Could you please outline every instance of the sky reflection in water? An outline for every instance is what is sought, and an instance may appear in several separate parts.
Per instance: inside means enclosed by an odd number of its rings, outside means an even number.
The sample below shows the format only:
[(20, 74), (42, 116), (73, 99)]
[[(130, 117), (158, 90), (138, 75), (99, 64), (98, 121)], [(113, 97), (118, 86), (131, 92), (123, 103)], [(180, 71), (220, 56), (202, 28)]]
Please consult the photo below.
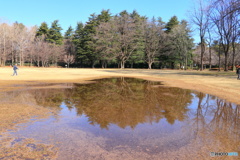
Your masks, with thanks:
[[(96, 83), (84, 84), (67, 84), (71, 88), (59, 89), (41, 89), (24, 91), (20, 94), (28, 94), (38, 105), (45, 107), (54, 107), (58, 108), (59, 113), (46, 120), (33, 123), (13, 134), (19, 137), (33, 138), (43, 142), (54, 143), (60, 148), (59, 159), (69, 158), (70, 153), (73, 157), (90, 158), (98, 157), (104, 155), (105, 159), (121, 155), (130, 159), (140, 157), (157, 159), (157, 157), (172, 154), (173, 157), (180, 153), (189, 152), (188, 155), (194, 154), (203, 157), (209, 155), (210, 151), (215, 152), (240, 152), (240, 106), (226, 101), (210, 95), (183, 89), (163, 86), (160, 82), (153, 82), (139, 79), (123, 78), (96, 79)], [(12, 94), (19, 94), (13, 91)]]

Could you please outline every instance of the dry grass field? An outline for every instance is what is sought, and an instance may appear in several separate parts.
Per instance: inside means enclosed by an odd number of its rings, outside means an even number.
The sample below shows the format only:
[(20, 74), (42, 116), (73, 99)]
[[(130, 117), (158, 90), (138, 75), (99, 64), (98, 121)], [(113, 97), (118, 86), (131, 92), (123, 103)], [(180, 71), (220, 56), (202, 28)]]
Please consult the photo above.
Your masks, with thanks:
[(24, 87), (26, 83), (27, 84), (50, 83), (65, 83), (72, 82), (81, 83), (89, 80), (109, 77), (122, 76), (140, 78), (150, 80), (158, 81), (162, 81), (166, 85), (183, 88), (195, 90), (214, 95), (232, 102), (236, 103), (240, 103), (239, 96), (240, 98), (240, 80), (237, 80), (235, 72), (228, 72), (220, 71), (222, 72), (212, 71), (194, 71), (172, 70), (159, 70), (137, 69), (89, 69), (55, 68), (20, 68), (18, 71), (18, 76), (11, 76), (12, 72), (13, 72), (11, 67), (7, 67), (5, 68), (0, 68), (0, 79), (1, 91), (15, 89)]
[[(40, 118), (48, 117), (50, 113), (54, 112), (54, 110), (39, 107), (39, 106), (32, 105), (21, 103), (25, 101), (24, 97), (19, 96), (18, 99), (13, 101), (10, 97), (6, 100), (6, 91), (29, 88), (29, 86), (33, 88), (38, 86), (38, 84), (56, 83), (55, 87), (61, 87), (61, 83), (86, 83), (90, 80), (111, 77), (132, 77), (155, 81), (161, 81), (164, 85), (194, 90), (210, 94), (237, 104), (240, 104), (240, 80), (237, 80), (236, 72), (197, 71), (169, 70), (162, 70), (132, 69), (86, 69), (64, 68), (29, 68), (19, 67), (18, 76), (12, 76), (13, 71), (11, 67), (2, 67), (0, 70), (0, 89), (1, 87), (0, 98), (1, 101), (0, 106), (0, 159), (5, 157), (5, 159), (9, 157), (16, 158), (16, 156), (30, 158), (38, 157), (43, 154), (48, 154), (52, 159), (56, 154), (56, 150), (52, 146), (46, 145), (38, 146), (44, 148), (41, 153), (37, 152), (34, 153), (23, 145), (10, 150), (5, 147), (11, 140), (7, 135), (4, 135), (4, 131), (9, 130), (14, 130), (16, 125), (17, 124), (26, 122), (30, 117), (35, 116), (42, 117)], [(25, 155), (20, 151), (24, 150)]]

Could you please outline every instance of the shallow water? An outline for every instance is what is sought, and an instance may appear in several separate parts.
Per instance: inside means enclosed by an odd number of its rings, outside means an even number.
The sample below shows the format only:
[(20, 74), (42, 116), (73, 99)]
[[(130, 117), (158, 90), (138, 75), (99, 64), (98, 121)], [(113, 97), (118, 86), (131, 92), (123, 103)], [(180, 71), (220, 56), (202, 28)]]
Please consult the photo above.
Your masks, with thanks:
[[(28, 98), (27, 103), (39, 105), (43, 107), (54, 107), (59, 111), (51, 117), (37, 122), (26, 124), (16, 132), (10, 133), (20, 141), (22, 137), (27, 138), (33, 138), (41, 143), (53, 144), (59, 148), (57, 159), (146, 159), (206, 159), (210, 158), (210, 152), (238, 152), (240, 155), (240, 106), (226, 101), (210, 95), (189, 90), (164, 86), (159, 82), (153, 82), (139, 79), (125, 78), (117, 78), (101, 79), (89, 84), (67, 84), (68, 87), (59, 89), (37, 89), (21, 91), (9, 92), (10, 97), (21, 94)], [(230, 158), (238, 158), (236, 157), (227, 157)]]

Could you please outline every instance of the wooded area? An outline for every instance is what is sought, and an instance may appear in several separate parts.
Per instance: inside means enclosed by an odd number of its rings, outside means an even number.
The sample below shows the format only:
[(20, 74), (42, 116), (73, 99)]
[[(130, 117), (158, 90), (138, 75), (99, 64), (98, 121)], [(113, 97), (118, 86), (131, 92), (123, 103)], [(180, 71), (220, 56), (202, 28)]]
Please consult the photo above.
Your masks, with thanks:
[[(191, 68), (202, 70), (206, 68), (212, 69), (214, 67), (218, 69), (223, 68), (226, 72), (229, 68), (234, 69), (235, 64), (240, 64), (240, 43), (239, 39), (240, 31), (240, 23), (239, 19), (240, 9), (240, 2), (237, 0), (215, 0), (210, 2), (205, 0), (199, 0), (190, 14), (191, 19), (188, 23), (186, 20), (178, 20), (177, 16), (173, 16), (168, 22), (163, 22), (161, 17), (151, 18), (139, 15), (137, 11), (130, 13), (123, 11), (116, 15), (112, 15), (109, 10), (104, 10), (99, 14), (91, 14), (88, 21), (84, 24), (79, 22), (74, 30), (70, 25), (64, 34), (61, 33), (62, 29), (57, 19), (50, 26), (44, 21), (39, 27), (35, 26), (30, 28), (21, 23), (15, 22), (14, 24), (0, 23), (0, 66), (10, 65), (17, 63), (21, 66), (27, 66), (48, 67), (52, 66), (73, 67), (91, 67), (114, 68), (182, 68), (186, 69)], [(200, 40), (200, 44), (193, 44), (194, 40), (192, 36), (194, 30), (198, 30)]]

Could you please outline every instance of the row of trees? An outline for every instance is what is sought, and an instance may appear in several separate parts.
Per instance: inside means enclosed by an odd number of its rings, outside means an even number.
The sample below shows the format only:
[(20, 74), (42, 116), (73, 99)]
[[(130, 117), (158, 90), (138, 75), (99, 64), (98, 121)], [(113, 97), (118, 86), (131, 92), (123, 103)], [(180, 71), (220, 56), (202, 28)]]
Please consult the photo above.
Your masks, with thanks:
[(176, 16), (172, 17), (168, 23), (164, 23), (161, 18), (152, 18), (150, 21), (147, 17), (141, 16), (135, 11), (131, 13), (124, 11), (112, 17), (108, 10), (104, 10), (98, 15), (92, 14), (86, 25), (79, 23), (75, 32), (72, 32), (72, 36), (70, 36), (72, 43), (76, 46), (75, 50), (76, 56), (80, 64), (89, 63), (93, 68), (96, 63), (100, 63), (103, 68), (110, 64), (117, 64), (119, 68), (125, 68), (126, 63), (132, 67), (137, 64), (148, 64), (148, 68), (152, 68), (153, 63), (158, 63), (160, 67), (167, 65), (173, 67), (177, 65), (183, 65), (183, 63), (187, 63), (187, 57), (190, 56), (193, 45), (193, 40), (190, 36), (190, 30), (186, 21), (179, 22)]
[[(211, 68), (212, 65), (222, 66), (224, 59), (225, 70), (228, 70), (229, 62), (233, 65), (238, 63), (239, 39), (239, 9), (240, 3), (236, 0), (214, 0), (210, 2), (205, 0), (199, 0), (195, 8), (191, 14), (191, 21), (199, 31), (200, 42), (198, 46), (194, 46), (193, 39), (191, 36), (192, 32), (187, 21), (183, 20), (179, 21), (177, 16), (173, 16), (167, 23), (163, 22), (161, 18), (149, 18), (138, 14), (136, 10), (131, 13), (123, 11), (116, 15), (112, 15), (108, 10), (104, 10), (99, 14), (91, 14), (86, 24), (78, 23), (75, 29), (70, 26), (64, 34), (61, 33), (62, 29), (57, 20), (53, 21), (50, 28), (44, 21), (39, 27), (28, 28), (22, 24), (17, 22), (12, 25), (4, 23), (0, 23), (0, 65), (4, 66), (8, 63), (18, 63), (22, 65), (26, 64), (41, 67), (63, 65), (78, 67), (117, 67), (119, 68), (132, 67), (164, 68), (162, 67), (178, 68), (184, 66), (192, 67), (199, 64), (201, 70), (207, 65)], [(225, 55), (223, 60), (222, 54)]]
[(28, 28), (22, 24), (17, 22), (12, 25), (4, 23), (0, 25), (0, 51), (1, 66), (5, 66), (7, 62), (11, 64), (15, 63), (32, 65), (45, 67), (55, 65), (71, 64), (79, 67), (100, 65), (103, 67), (116, 67), (125, 68), (126, 62), (130, 67), (137, 66), (145, 67), (148, 63), (148, 68), (152, 68), (152, 65), (157, 64), (161, 67), (168, 65), (172, 67), (188, 63), (187, 58), (190, 56), (193, 45), (193, 40), (190, 36), (190, 30), (186, 21), (179, 22), (176, 16), (172, 17), (168, 23), (163, 22), (160, 18), (152, 18), (150, 21), (147, 17), (141, 16), (135, 11), (131, 13), (124, 11), (116, 15), (112, 16), (108, 10), (104, 10), (98, 15), (94, 14), (90, 15), (89, 21), (85, 24), (79, 22), (75, 30), (70, 26), (62, 37), (61, 28), (57, 20), (52, 23), (50, 29), (45, 21), (38, 27)]
[[(238, 54), (239, 50), (240, 20), (240, 0), (213, 0), (209, 1), (203, 0), (199, 0), (191, 15), (193, 24), (195, 24), (199, 32), (201, 53), (201, 60), (200, 65), (201, 63), (201, 69), (203, 69), (204, 61), (204, 56), (206, 48), (206, 45), (208, 45), (209, 51), (209, 65), (211, 70), (212, 59), (211, 54), (213, 49), (217, 50), (219, 59), (218, 65), (221, 66), (221, 55), (224, 54), (224, 70), (227, 72), (230, 61), (233, 69), (236, 63), (240, 63), (239, 58), (240, 58)], [(235, 58), (238, 56), (238, 59)]]
[[(54, 21), (51, 28), (48, 30), (49, 34), (47, 37), (43, 36), (38, 36), (38, 28), (34, 27), (28, 28), (21, 23), (15, 23), (11, 25), (4, 23), (0, 24), (0, 65), (5, 67), (6, 63), (10, 64), (17, 63), (22, 66), (27, 62), (30, 66), (34, 65), (39, 67), (40, 66), (44, 66), (42, 67), (48, 66), (51, 64), (57, 64), (62, 56), (63, 50), (63, 46), (60, 46), (55, 36), (53, 32), (57, 32), (54, 25), (57, 24), (57, 21)], [(58, 35), (61, 35), (60, 31)], [(52, 39), (51, 36), (54, 36)]]

